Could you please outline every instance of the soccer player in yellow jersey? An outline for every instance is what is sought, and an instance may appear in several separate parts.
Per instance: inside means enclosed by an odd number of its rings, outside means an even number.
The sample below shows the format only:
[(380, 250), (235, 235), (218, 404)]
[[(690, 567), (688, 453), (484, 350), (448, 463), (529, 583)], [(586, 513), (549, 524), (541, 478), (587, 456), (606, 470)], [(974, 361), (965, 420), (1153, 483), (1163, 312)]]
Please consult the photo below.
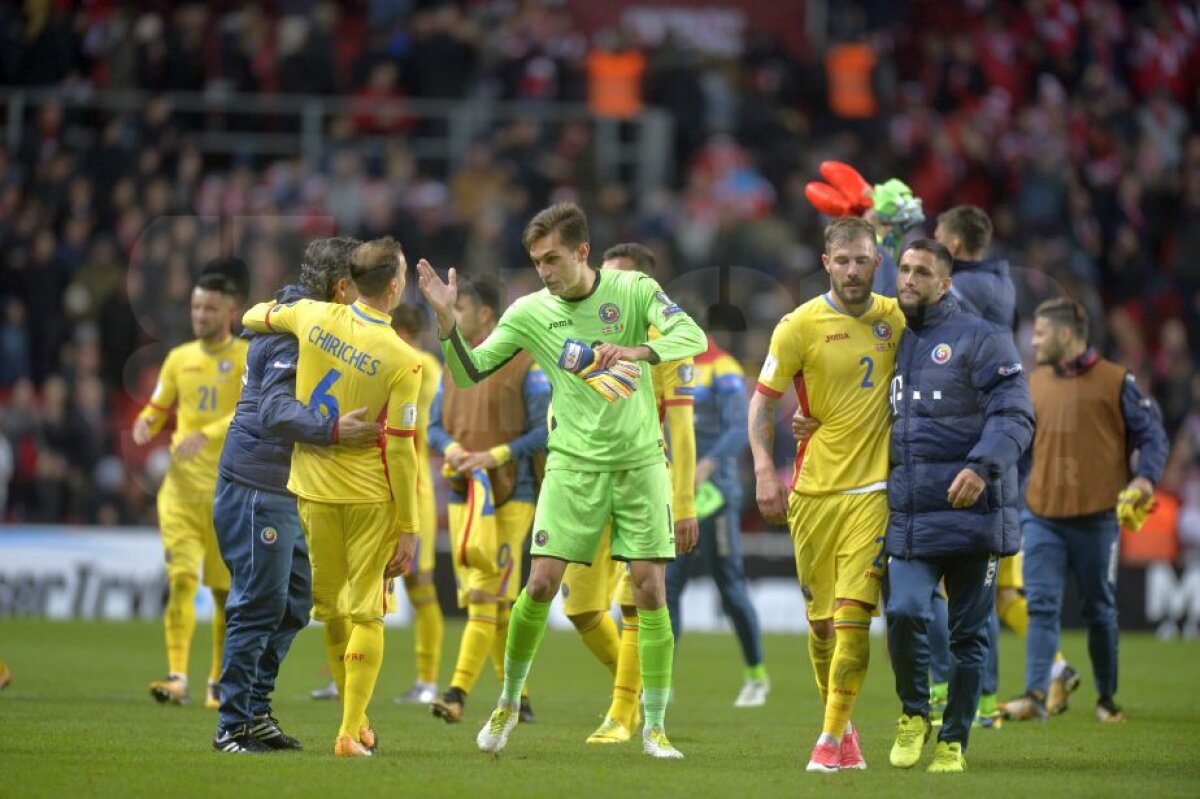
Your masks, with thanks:
[[(866, 767), (850, 717), (868, 667), (870, 617), (878, 605), (884, 570), (882, 550), (888, 517), (886, 485), (890, 423), (888, 392), (904, 318), (896, 300), (869, 291), (879, 259), (874, 228), (859, 218), (835, 219), (825, 230), (824, 266), (830, 277), (831, 290), (785, 315), (775, 329), (749, 410), (749, 438), (754, 459), (757, 503), (768, 522), (788, 524), (795, 546), (796, 562), (810, 625), (809, 649), (824, 710), (824, 723), (807, 770), (824, 772)], [(820, 419), (820, 428), (797, 448), (793, 482), (790, 493), (780, 479), (772, 458), (777, 400), (793, 385), (803, 414)]]
[(263, 302), (247, 311), (242, 323), (257, 332), (287, 332), (296, 336), (300, 350), (296, 381), (297, 399), (333, 417), (343, 408), (367, 407), (367, 417), (386, 419), (384, 453), (371, 450), (296, 444), (287, 488), (298, 497), (299, 518), (309, 547), (313, 581), (313, 618), (323, 622), (327, 658), (343, 700), (343, 716), (334, 747), (335, 756), (369, 757), (377, 739), (365, 715), (382, 665), (386, 578), (408, 572), (414, 554), (418, 527), (416, 433), (418, 400), (422, 368), (418, 354), (391, 330), (389, 312), (398, 304), (405, 282), (406, 261), (398, 244), (389, 238), (363, 243), (351, 256), (351, 277), (361, 297), (350, 306), (303, 300), (286, 306)]
[(168, 599), (164, 619), (168, 664), (168, 677), (150, 683), (150, 692), (158, 702), (180, 704), (189, 702), (187, 673), (191, 640), (195, 625), (195, 597), (203, 564), (203, 581), (211, 589), (214, 601), (212, 659), (205, 706), (218, 707), (215, 685), (220, 673), (225, 633), (224, 610), (231, 578), (220, 554), (213, 525), (212, 508), (216, 489), (217, 465), (226, 433), (239, 397), (249, 343), (231, 334), (235, 289), (225, 276), (207, 273), (200, 278), (191, 295), (191, 321), (196, 340), (171, 349), (163, 363), (153, 395), (137, 417), (131, 434), (136, 445), (144, 446), (161, 430), (175, 408), (176, 426), (170, 442), (171, 464), (156, 499), (168, 575)]
[[(612, 560), (607, 537), (603, 537), (592, 566), (575, 563), (568, 565), (563, 580), (563, 608), (588, 648), (614, 676), (612, 699), (602, 724), (585, 740), (594, 744), (619, 743), (630, 740), (638, 722), (637, 715), (642, 684), (638, 648), (638, 618), (627, 566)], [(676, 538), (699, 536), (694, 499), (694, 480), (696, 457), (693, 405), (693, 358), (652, 365), (651, 376), (660, 420), (665, 426), (672, 487), (672, 503)], [(655, 276), (656, 260), (651, 250), (637, 243), (622, 243), (609, 248), (603, 255), (602, 269), (639, 272)], [(615, 597), (621, 609), (622, 622), (619, 635), (610, 611)], [(650, 329), (649, 340), (658, 338), (658, 330)]]
[(395, 700), (400, 703), (428, 704), (437, 698), (437, 684), (444, 637), (444, 620), (434, 584), (438, 519), (433, 479), (430, 465), (428, 434), (431, 407), (438, 390), (442, 374), (440, 359), (416, 346), (418, 339), (425, 326), (425, 317), (418, 307), (406, 304), (398, 307), (393, 313), (393, 327), (402, 340), (414, 348), (422, 364), (421, 388), (419, 394), (415, 443), (417, 455), (417, 488), (420, 526), (414, 569), (404, 577), (406, 591), (414, 612), (416, 675), (415, 683), (409, 691)]

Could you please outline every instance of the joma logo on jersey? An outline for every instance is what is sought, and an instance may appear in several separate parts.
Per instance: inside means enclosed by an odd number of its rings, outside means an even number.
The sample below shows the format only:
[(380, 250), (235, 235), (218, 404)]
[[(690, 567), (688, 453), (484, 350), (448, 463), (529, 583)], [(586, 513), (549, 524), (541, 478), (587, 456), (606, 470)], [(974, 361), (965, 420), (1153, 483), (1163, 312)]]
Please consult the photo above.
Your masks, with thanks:
[(831, 343), (837, 341), (850, 339), (850, 334), (843, 332), (826, 335), (824, 343)]
[(551, 322), (548, 325), (548, 330), (555, 330), (573, 325), (573, 321), (570, 319), (564, 319)]

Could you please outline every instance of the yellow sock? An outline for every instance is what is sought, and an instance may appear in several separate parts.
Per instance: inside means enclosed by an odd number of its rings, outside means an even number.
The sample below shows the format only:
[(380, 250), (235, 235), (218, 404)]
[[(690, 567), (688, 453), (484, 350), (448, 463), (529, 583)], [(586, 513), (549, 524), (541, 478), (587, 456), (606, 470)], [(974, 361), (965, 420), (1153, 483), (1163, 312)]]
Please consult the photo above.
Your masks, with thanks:
[(170, 577), (168, 601), (164, 614), (164, 627), (168, 660), (168, 669), (171, 674), (187, 675), (191, 641), (195, 625), (195, 599), (198, 581), (195, 575), (181, 574)]
[(834, 622), (836, 643), (830, 668), (828, 699), (826, 703), (823, 732), (840, 741), (850, 720), (858, 694), (864, 681), (869, 661), (870, 647), (869, 635), (870, 623), (870, 611), (858, 606), (845, 606), (835, 609)]
[(610, 673), (616, 676), (619, 653), (622, 643), (615, 621), (609, 613), (603, 612), (598, 614), (584, 628), (578, 629), (584, 644)]
[[(498, 604), (496, 632), (492, 650), (492, 661), (498, 681), (503, 685), (505, 676), (504, 663), (507, 641), (508, 627), (512, 609), (511, 605), (506, 602)], [(527, 678), (522, 686), (521, 697), (525, 698), (529, 697), (529, 682)]]
[(416, 669), (417, 681), (436, 684), (438, 680), (444, 633), (444, 618), (433, 584), (412, 586), (407, 592), (414, 611)]
[(1000, 619), (1004, 624), (1015, 632), (1020, 638), (1025, 639), (1029, 624), (1028, 608), (1026, 599), (1018, 594), (1013, 598), (1006, 597), (1002, 599), (998, 596), (997, 607), (997, 612)]
[(471, 601), (468, 605), (468, 619), (460, 642), (459, 653), (450, 685), (468, 694), (472, 691), (485, 662), (493, 652), (493, 645), (497, 638), (497, 602), (476, 603)]
[(823, 708), (826, 704), (828, 693), (830, 668), (834, 653), (836, 642), (836, 637), (820, 638), (810, 629), (808, 636), (808, 649), (821, 702)]
[[(632, 613), (626, 613), (626, 609), (622, 607), (622, 630), (614, 678), (612, 701), (607, 715), (625, 725), (627, 729), (633, 729), (642, 686), (640, 661), (638, 651), (639, 629), (638, 616), (635, 609)], [(606, 618), (612, 618), (605, 613)]]
[(213, 589), (212, 593), (214, 604), (214, 610), (212, 624), (212, 662), (209, 677), (209, 682), (215, 682), (219, 679), (222, 666), (223, 654), (226, 632), (226, 620), (225, 607), (229, 592)]
[(1056, 652), (1055, 658), (1055, 662), (1065, 661), (1066, 659), (1064, 653), (1060, 650)]
[(340, 696), (344, 696), (345, 689), (346, 675), (344, 656), (351, 632), (351, 624), (349, 618), (343, 615), (323, 621), (323, 635), (327, 661)]
[(382, 663), (384, 644), (384, 630), (382, 621), (374, 620), (367, 622), (353, 622), (343, 661), (345, 670), (345, 690), (343, 694), (343, 716), (339, 735), (348, 735), (359, 741), (359, 729), (368, 726), (366, 711), (373, 694)]

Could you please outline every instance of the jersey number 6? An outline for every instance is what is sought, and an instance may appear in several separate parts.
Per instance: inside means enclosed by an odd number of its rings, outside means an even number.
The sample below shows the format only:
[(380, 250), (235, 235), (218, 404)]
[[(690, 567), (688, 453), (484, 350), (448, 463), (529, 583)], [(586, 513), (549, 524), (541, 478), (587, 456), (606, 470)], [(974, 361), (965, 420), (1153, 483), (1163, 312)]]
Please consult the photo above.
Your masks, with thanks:
[(329, 393), (333, 385), (341, 376), (340, 371), (334, 368), (329, 370), (312, 391), (308, 407), (323, 413), (326, 417), (339, 417), (339, 404), (337, 398)]

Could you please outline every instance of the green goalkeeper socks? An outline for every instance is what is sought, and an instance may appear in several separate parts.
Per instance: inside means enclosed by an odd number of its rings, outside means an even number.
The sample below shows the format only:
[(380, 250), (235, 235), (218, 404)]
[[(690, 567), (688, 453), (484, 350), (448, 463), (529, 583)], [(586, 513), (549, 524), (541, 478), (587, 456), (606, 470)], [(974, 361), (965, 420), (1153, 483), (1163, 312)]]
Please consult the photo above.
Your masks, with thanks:
[(638, 609), (639, 629), (638, 650), (642, 674), (645, 727), (663, 727), (666, 708), (670, 694), (673, 663), (674, 639), (667, 607), (654, 610)]
[(501, 701), (514, 707), (519, 705), (521, 693), (534, 657), (544, 635), (551, 603), (534, 601), (523, 589), (511, 611), (504, 659), (505, 669)]

